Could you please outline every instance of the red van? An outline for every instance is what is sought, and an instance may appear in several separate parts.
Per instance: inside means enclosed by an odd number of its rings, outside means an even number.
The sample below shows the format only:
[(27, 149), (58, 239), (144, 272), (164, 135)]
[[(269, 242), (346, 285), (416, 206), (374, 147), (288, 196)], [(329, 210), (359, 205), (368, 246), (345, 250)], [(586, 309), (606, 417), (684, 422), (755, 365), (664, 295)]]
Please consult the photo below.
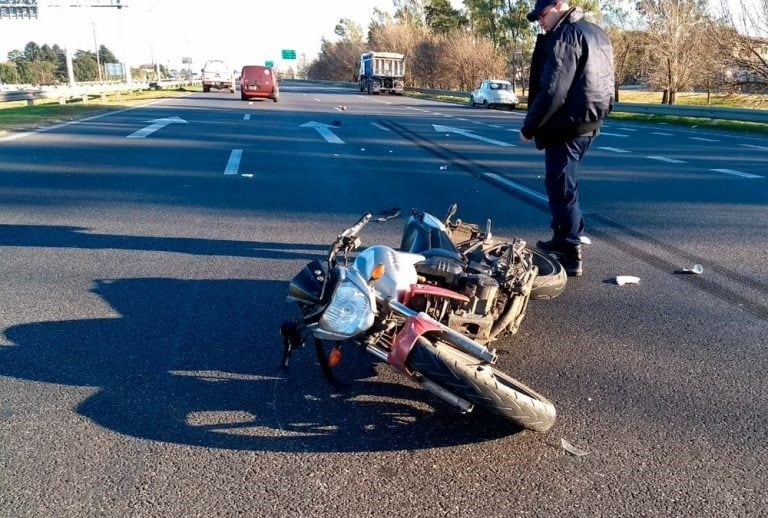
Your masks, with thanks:
[(241, 99), (246, 100), (254, 98), (272, 99), (276, 103), (279, 97), (279, 90), (277, 77), (272, 68), (266, 66), (254, 65), (247, 65), (242, 68), (241, 77)]

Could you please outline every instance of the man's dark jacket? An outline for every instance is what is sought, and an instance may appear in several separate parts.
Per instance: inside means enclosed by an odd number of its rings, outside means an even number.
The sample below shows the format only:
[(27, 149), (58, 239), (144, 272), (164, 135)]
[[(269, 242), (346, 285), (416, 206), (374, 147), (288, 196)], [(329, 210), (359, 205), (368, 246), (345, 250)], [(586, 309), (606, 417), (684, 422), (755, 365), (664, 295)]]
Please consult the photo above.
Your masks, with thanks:
[(609, 39), (605, 32), (596, 25), (585, 20), (582, 9), (570, 8), (551, 31), (538, 36), (532, 57), (529, 86), (528, 111), (521, 132), (527, 138), (534, 138), (538, 149), (579, 136), (592, 133), (598, 129), (612, 107), (614, 92), (613, 50)]

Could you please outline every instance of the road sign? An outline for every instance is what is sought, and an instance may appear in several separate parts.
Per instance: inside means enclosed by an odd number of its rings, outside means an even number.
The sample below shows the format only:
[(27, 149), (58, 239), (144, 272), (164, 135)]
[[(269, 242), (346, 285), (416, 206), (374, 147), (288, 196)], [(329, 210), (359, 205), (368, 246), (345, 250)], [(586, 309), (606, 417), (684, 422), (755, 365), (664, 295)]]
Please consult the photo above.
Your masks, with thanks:
[(282, 52), (282, 59), (296, 59), (296, 54), (295, 50), (289, 49), (283, 49)]
[(265, 62), (265, 66), (272, 68), (274, 68), (274, 61), (270, 60), (266, 60)]

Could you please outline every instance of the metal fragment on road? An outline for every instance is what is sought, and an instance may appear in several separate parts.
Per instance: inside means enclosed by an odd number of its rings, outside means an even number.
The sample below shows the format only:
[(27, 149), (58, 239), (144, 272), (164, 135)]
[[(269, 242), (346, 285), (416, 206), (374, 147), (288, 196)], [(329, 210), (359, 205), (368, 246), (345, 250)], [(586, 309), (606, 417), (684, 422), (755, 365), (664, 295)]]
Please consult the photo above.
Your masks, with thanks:
[(615, 277), (614, 282), (619, 286), (623, 286), (629, 284), (637, 284), (641, 281), (639, 277), (626, 275), (623, 275)]
[(697, 263), (697, 264), (692, 265), (694, 266), (690, 269), (688, 268), (684, 268), (683, 267), (682, 272), (687, 273), (694, 274), (698, 275), (703, 273), (703, 267), (702, 265)]
[(592, 453), (572, 445), (570, 442), (563, 438), (561, 438), (561, 445), (564, 450), (570, 454), (574, 456), (585, 456)]

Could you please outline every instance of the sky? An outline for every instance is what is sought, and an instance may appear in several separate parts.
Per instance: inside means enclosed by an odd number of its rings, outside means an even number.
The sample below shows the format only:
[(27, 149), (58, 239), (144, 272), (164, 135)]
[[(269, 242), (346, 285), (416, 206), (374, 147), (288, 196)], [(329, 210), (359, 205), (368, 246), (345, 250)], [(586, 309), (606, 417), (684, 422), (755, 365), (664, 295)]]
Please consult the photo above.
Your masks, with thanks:
[[(393, 0), (284, 0), (275, 2), (263, 0), (219, 0), (206, 2), (187, 0), (121, 0), (125, 8), (62, 7), (58, 5), (88, 4), (87, 0), (38, 0), (38, 20), (0, 20), (0, 61), (5, 61), (9, 50), (22, 50), (29, 41), (91, 51), (103, 44), (121, 60), (132, 66), (149, 63), (159, 63), (172, 69), (181, 67), (182, 57), (192, 57), (192, 69), (201, 69), (206, 59), (224, 59), (235, 70), (246, 64), (262, 64), (269, 59), (283, 71), (297, 62), (281, 58), (282, 49), (295, 50), (298, 59), (303, 53), (310, 62), (319, 52), (322, 38), (337, 42), (334, 30), (340, 18), (350, 18), (366, 30), (375, 7), (384, 12), (394, 13)], [(463, 0), (451, 0), (455, 8), (463, 8)]]

